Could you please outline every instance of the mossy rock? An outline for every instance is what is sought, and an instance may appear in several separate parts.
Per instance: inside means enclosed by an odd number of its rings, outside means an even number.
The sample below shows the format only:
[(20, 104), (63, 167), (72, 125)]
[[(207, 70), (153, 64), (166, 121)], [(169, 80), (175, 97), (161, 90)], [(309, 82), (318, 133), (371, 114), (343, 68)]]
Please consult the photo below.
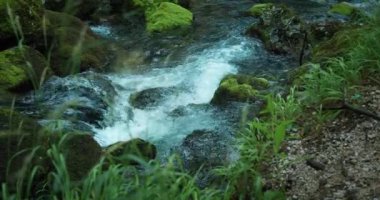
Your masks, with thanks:
[(106, 157), (109, 162), (113, 164), (132, 165), (138, 165), (139, 163), (134, 160), (133, 157), (140, 159), (146, 162), (147, 162), (156, 158), (157, 150), (155, 146), (155, 145), (141, 139), (137, 138), (138, 139), (133, 139), (129, 141), (123, 142), (119, 142), (110, 146), (106, 148), (105, 153), (106, 151)]
[(18, 22), (22, 29), (22, 32), (27, 40), (29, 36), (42, 34), (42, 18), (44, 11), (43, 6), (41, 0), (0, 0), (0, 39), (1, 49), (8, 47), (17, 45), (17, 38), (13, 27), (15, 26), (14, 20), (15, 19), (11, 20), (8, 13), (8, 9), (9, 7), (13, 16), (18, 17)]
[(313, 48), (313, 50), (312, 55), (313, 53), (312, 61), (316, 63), (322, 62), (328, 59), (329, 58), (343, 56), (353, 48), (357, 45), (358, 37), (359, 39), (362, 31), (364, 31), (360, 28), (352, 28), (348, 29), (342, 30), (334, 34), (334, 36), (330, 39), (322, 42)]
[(15, 110), (13, 110), (9, 108), (1, 108), (0, 106), (0, 130), (22, 130), (33, 131), (37, 132), (42, 128), (38, 123), (36, 120), (30, 118), (23, 115)]
[(330, 8), (329, 13), (332, 13), (341, 15), (349, 17), (350, 16), (354, 14), (357, 10), (351, 3), (345, 2), (342, 2), (335, 4)]
[(0, 52), (0, 91), (9, 91), (18, 93), (22, 93), (36, 88), (43, 78), (46, 80), (51, 73), (47, 67), (47, 63), (43, 55), (39, 52), (27, 46), (23, 46), (21, 47), (17, 47), (6, 50)]
[(267, 89), (269, 86), (269, 82), (265, 79), (247, 75), (227, 75), (222, 81), (215, 93), (211, 103), (216, 105), (223, 104), (229, 101), (237, 101), (242, 102), (253, 101), (258, 98), (259, 90)]
[(274, 5), (271, 3), (259, 3), (254, 5), (249, 9), (249, 13), (252, 15), (257, 17), (262, 15), (265, 12), (273, 8)]
[(99, 163), (102, 153), (102, 149), (98, 143), (94, 139), (90, 134), (75, 133), (65, 134), (61, 147), (61, 150), (65, 158), (66, 164), (71, 180), (75, 181), (80, 180), (85, 177), (88, 173), (95, 165)]
[(187, 28), (192, 25), (193, 18), (193, 14), (188, 10), (176, 4), (168, 2), (161, 2), (157, 8), (147, 9), (145, 13), (147, 30), (150, 32), (163, 32)]

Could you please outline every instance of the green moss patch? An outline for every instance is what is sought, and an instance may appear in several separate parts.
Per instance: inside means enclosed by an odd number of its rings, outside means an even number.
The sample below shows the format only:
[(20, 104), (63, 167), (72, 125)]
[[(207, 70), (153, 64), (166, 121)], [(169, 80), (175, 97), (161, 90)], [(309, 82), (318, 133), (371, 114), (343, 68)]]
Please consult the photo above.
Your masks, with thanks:
[(147, 30), (150, 32), (163, 32), (175, 29), (184, 28), (191, 26), (193, 19), (193, 14), (188, 10), (176, 4), (168, 2), (164, 2), (159, 4), (158, 8), (147, 9), (145, 13), (147, 24)]
[(24, 92), (38, 86), (41, 80), (41, 77), (45, 76), (46, 79), (49, 74), (49, 70), (46, 68), (47, 64), (45, 59), (42, 54), (35, 50), (27, 46), (17, 47), (0, 52), (0, 90), (5, 90), (15, 92)]
[(213, 104), (222, 104), (228, 101), (239, 101), (241, 102), (252, 101), (256, 99), (259, 92), (258, 90), (263, 90), (269, 88), (269, 82), (265, 79), (247, 75), (227, 75), (221, 82), (219, 87), (215, 93), (213, 98), (211, 102)]
[(252, 6), (249, 10), (249, 13), (252, 15), (257, 17), (262, 15), (264, 12), (269, 10), (273, 8), (274, 5), (271, 3), (259, 3), (261, 4), (256, 4)]
[(351, 4), (347, 2), (343, 2), (333, 5), (329, 11), (329, 13), (339, 14), (342, 15), (347, 16), (351, 16), (357, 9)]

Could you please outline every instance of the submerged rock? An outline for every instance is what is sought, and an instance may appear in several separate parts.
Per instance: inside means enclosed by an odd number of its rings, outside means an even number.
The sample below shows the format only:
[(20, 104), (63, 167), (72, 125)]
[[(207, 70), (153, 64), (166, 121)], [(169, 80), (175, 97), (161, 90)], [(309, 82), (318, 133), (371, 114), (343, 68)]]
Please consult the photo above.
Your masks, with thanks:
[(50, 75), (50, 71), (47, 67), (47, 63), (43, 55), (39, 52), (30, 47), (26, 46), (16, 47), (2, 51), (0, 53), (0, 91), (9, 91), (19, 93), (25, 92), (32, 89), (37, 89), (42, 81), (40, 80), (46, 78)]
[(157, 152), (155, 145), (141, 139), (137, 138), (138, 139), (133, 139), (129, 141), (123, 142), (119, 142), (108, 147), (107, 147), (105, 151), (108, 162), (115, 164), (132, 165), (136, 165), (140, 164), (133, 158), (133, 156), (138, 159), (140, 159), (143, 161), (147, 162), (156, 158)]
[(163, 2), (155, 9), (147, 9), (145, 15), (146, 15), (147, 29), (150, 32), (161, 32), (170, 31), (176, 29), (182, 29), (191, 26), (193, 19), (193, 14), (188, 10), (176, 4), (168, 2)]
[(248, 102), (253, 101), (258, 99), (259, 90), (263, 90), (269, 88), (269, 82), (265, 79), (252, 76), (248, 75), (228, 75), (222, 80), (211, 101), (211, 103), (217, 105), (224, 104), (230, 101)]
[(167, 87), (169, 88), (162, 87), (159, 87), (155, 88), (151, 88), (143, 90), (139, 92), (135, 93), (130, 96), (129, 101), (132, 106), (136, 108), (143, 109), (147, 109), (152, 108), (157, 106), (164, 101), (167, 96), (170, 95), (175, 94), (177, 90), (175, 87)]

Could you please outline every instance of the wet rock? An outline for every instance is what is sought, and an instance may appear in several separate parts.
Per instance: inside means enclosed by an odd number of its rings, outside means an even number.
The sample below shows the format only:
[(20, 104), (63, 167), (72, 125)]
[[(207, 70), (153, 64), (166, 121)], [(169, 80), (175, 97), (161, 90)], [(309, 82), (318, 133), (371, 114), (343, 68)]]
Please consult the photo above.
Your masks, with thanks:
[(218, 166), (226, 165), (234, 160), (233, 156), (235, 152), (233, 150), (231, 146), (232, 138), (223, 134), (211, 131), (205, 130), (196, 130), (186, 137), (178, 149), (180, 155), (184, 163), (184, 167), (188, 170), (194, 172), (201, 168), (201, 167), (205, 170), (209, 170)]
[(269, 86), (269, 82), (265, 79), (252, 76), (248, 75), (228, 75), (222, 80), (211, 101), (212, 104), (217, 105), (225, 104), (226, 102), (233, 101), (246, 102), (250, 102), (254, 101), (258, 99), (259, 90), (267, 89)]
[[(146, 162), (147, 162), (156, 158), (157, 152), (156, 146), (144, 140), (137, 138), (138, 139), (133, 139), (129, 141), (123, 142), (119, 142), (108, 147), (105, 150), (107, 161), (114, 164), (131, 165), (137, 165), (140, 163), (135, 160), (135, 159), (136, 158), (140, 159)], [(131, 156), (135, 156), (136, 157), (134, 158)]]
[(257, 10), (254, 15), (259, 18), (259, 22), (249, 27), (246, 33), (254, 37), (258, 37), (261, 41), (262, 40), (265, 46), (268, 50), (277, 54), (291, 54), (298, 55), (303, 45), (305, 34), (305, 29), (304, 24), (300, 18), (296, 15), (288, 8), (284, 6), (266, 6), (262, 6), (266, 9), (255, 9)]
[(51, 74), (47, 67), (47, 63), (43, 55), (39, 52), (30, 47), (26, 46), (16, 47), (2, 51), (0, 53), (0, 93), (5, 91), (18, 93), (22, 93), (32, 89), (36, 89), (39, 85), (41, 81), (41, 78), (47, 78)]
[(41, 89), (24, 97), (22, 101), (27, 112), (34, 112), (37, 118), (62, 119), (72, 121), (79, 120), (90, 124), (99, 126), (100, 122), (103, 118), (103, 115), (106, 111), (108, 107), (113, 101), (116, 92), (110, 81), (104, 76), (91, 72), (87, 72), (79, 74), (68, 76), (64, 78), (57, 77), (53, 77), (44, 84)]
[(174, 87), (164, 88), (166, 87), (160, 87), (156, 88), (151, 88), (140, 91), (131, 95), (129, 101), (132, 106), (136, 108), (143, 109), (147, 109), (155, 107), (162, 103), (168, 95), (172, 95), (176, 93), (177, 89)]

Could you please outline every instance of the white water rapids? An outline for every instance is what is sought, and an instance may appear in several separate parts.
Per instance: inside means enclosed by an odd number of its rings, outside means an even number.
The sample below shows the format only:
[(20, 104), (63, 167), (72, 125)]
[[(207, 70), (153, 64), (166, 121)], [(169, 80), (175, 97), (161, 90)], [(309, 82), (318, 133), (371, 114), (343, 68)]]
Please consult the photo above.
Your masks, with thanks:
[[(216, 116), (209, 109), (193, 110), (191, 106), (186, 107), (188, 114), (183, 116), (175, 117), (168, 115), (174, 109), (192, 104), (206, 104), (210, 102), (221, 80), (225, 75), (237, 73), (237, 67), (231, 62), (252, 56), (255, 49), (256, 43), (241, 36), (231, 37), (217, 43), (212, 47), (199, 52), (191, 52), (184, 62), (180, 65), (169, 68), (155, 68), (145, 73), (136, 75), (126, 74), (122, 74), (108, 75), (118, 90), (118, 95), (108, 113), (105, 117), (108, 123), (106, 128), (95, 130), (96, 134), (95, 138), (101, 145), (106, 146), (119, 141), (126, 141), (136, 137), (153, 141), (165, 141), (170, 143), (181, 139), (188, 134), (197, 129), (207, 129), (212, 130), (224, 124), (224, 118)], [(132, 94), (149, 88), (166, 87), (174, 87), (179, 88), (179, 92), (166, 96), (164, 101), (158, 106), (151, 109), (143, 110), (132, 107), (129, 102), (129, 98)]]

